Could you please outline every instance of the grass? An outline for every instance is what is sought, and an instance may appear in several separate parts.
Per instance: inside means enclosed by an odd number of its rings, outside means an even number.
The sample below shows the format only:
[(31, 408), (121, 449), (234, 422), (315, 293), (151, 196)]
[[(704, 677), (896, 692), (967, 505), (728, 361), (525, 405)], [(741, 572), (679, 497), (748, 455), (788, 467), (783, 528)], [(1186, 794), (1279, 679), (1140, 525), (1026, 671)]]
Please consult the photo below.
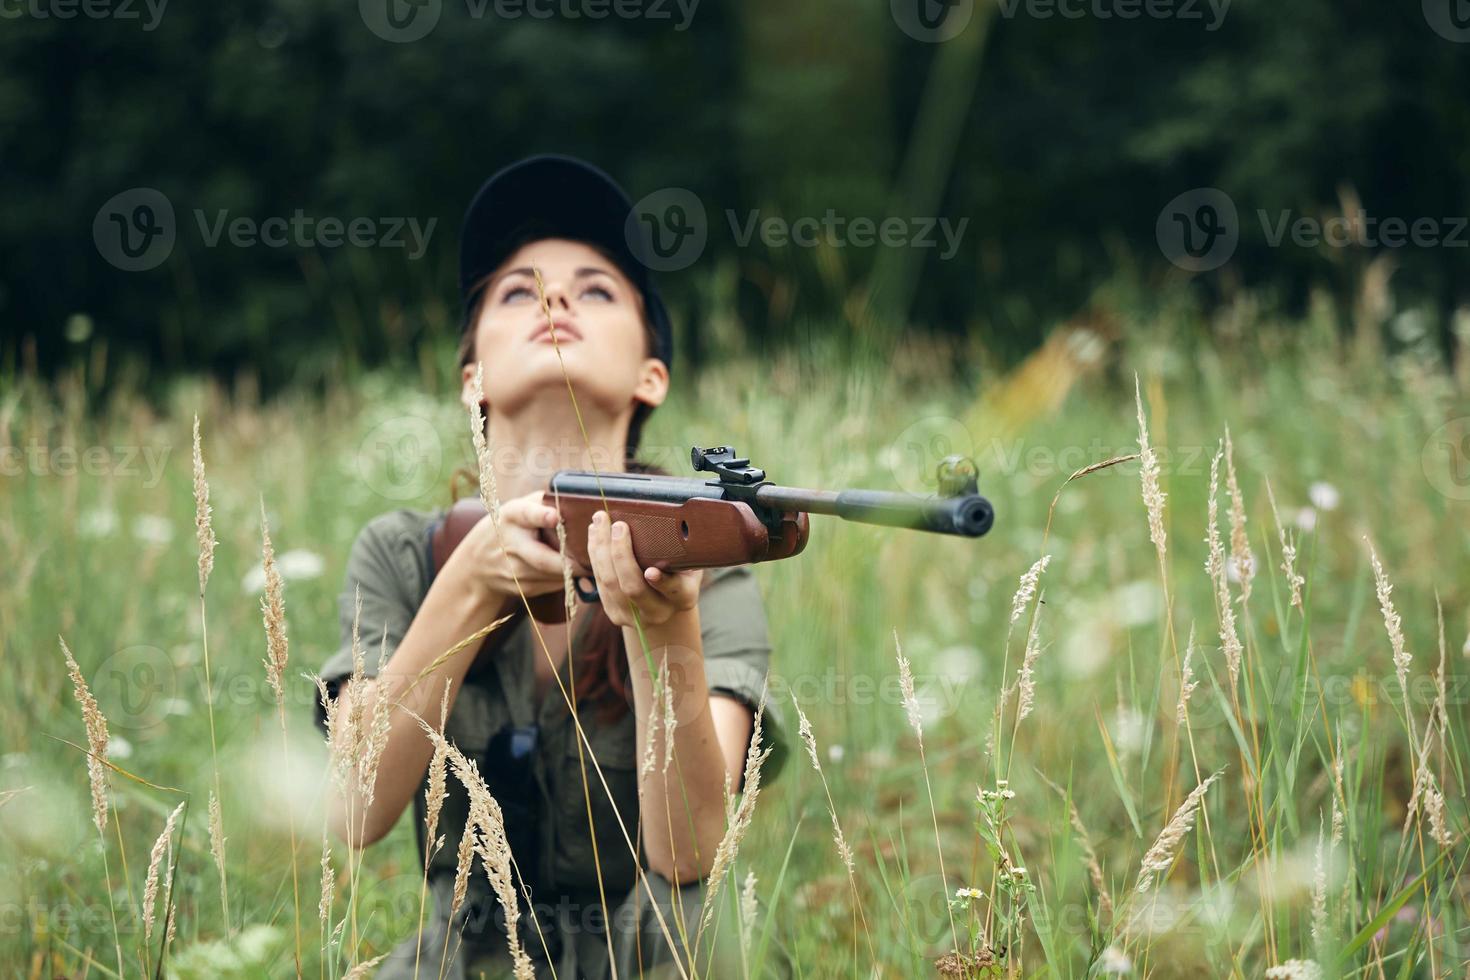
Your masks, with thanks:
[[(938, 457), (957, 450), (976, 457), (998, 523), (982, 541), (950, 540), (817, 518), (804, 555), (757, 569), (774, 641), (772, 708), (792, 751), (784, 771), (766, 782), (721, 900), (759, 899), (744, 969), (764, 976), (779, 944), (804, 976), (1260, 976), (1290, 960), (1313, 961), (1325, 976), (1460, 977), (1470, 956), (1465, 794), (1470, 525), (1440, 427), (1470, 413), (1464, 381), (1414, 347), (1380, 358), (1337, 343), (1331, 322), (1254, 320), (1228, 344), (1207, 343), (1186, 315), (1127, 318), (1116, 340), (1064, 329), (1015, 370), (937, 380), (935, 363), (986, 364), (983, 352), (910, 343), (881, 363), (818, 355), (736, 360), (679, 383), (644, 439), (655, 461), (684, 473), (689, 444), (734, 443), (781, 484), (917, 489)], [(300, 931), (302, 974), (335, 976), (390, 949), (418, 920), (421, 870), (407, 817), (351, 870), (338, 849), (335, 923), (352, 910), (352, 924), (324, 957), (317, 912), (322, 743), (311, 722), (312, 671), (338, 646), (337, 601), (348, 543), (370, 517), (394, 507), (444, 504), (452, 470), (472, 461), (464, 420), (449, 390), (381, 373), (321, 396), (291, 391), (269, 403), (186, 378), (157, 406), (78, 374), (49, 387), (10, 377), (0, 391), (0, 440), (17, 449), (0, 484), (0, 530), (11, 558), (0, 571), (0, 910), (0, 961), (11, 976), (134, 974), (157, 962), (165, 907), (144, 950), (141, 902), (149, 856), (172, 810), (188, 798), (160, 889), (177, 905), (166, 970), (175, 977), (291, 975)], [(1241, 643), (1240, 681), (1232, 687), (1206, 546), (1211, 464), (1228, 425), (1254, 575), (1247, 603), (1230, 558), (1220, 566)], [(284, 584), (291, 657), (284, 675), (285, 736), (267, 677), (259, 590), (262, 499)], [(82, 724), (57, 637), (73, 651), (111, 729), (108, 831), (93, 826)], [(1066, 481), (1075, 469), (1138, 451), (1135, 373), (1159, 470), (1165, 555), (1156, 553), (1133, 459)], [(198, 413), (217, 542), (201, 620), (190, 444)], [(216, 744), (229, 912), (211, 851), (206, 802), (215, 785)], [(1291, 605), (1267, 478), (1304, 580), (1301, 608)], [(1408, 658), (1401, 683), (1371, 556), (1381, 562)], [(1222, 459), (1217, 507), (1222, 550), (1231, 551), (1231, 500)], [(1051, 560), (1012, 623), (1019, 578), (1044, 554)], [(793, 696), (809, 719), (820, 775), (799, 740)], [(1185, 659), (1195, 684), (1182, 724), (1177, 709)], [(1016, 682), (1024, 665), (1031, 708), (1018, 719)], [(913, 672), (912, 698), (898, 676), (898, 643)], [(837, 826), (853, 853), (850, 874), (832, 837)]]

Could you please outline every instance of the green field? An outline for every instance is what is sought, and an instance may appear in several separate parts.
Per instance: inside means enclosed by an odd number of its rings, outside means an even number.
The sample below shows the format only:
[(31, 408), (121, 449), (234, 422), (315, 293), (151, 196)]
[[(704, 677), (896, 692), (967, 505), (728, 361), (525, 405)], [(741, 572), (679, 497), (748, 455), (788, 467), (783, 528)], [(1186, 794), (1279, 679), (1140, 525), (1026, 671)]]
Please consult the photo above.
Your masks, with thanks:
[[(1470, 371), (1441, 363), (1412, 335), (1390, 349), (1341, 341), (1328, 317), (1277, 323), (1243, 308), (1207, 324), (1173, 312), (1058, 332), (1023, 364), (996, 368), (982, 350), (904, 344), (888, 357), (786, 352), (772, 362), (745, 356), (676, 383), (643, 440), (656, 462), (684, 473), (690, 444), (733, 443), (780, 484), (918, 490), (941, 454), (974, 455), (998, 522), (983, 540), (953, 540), (816, 518), (803, 556), (757, 569), (774, 640), (772, 691), (794, 751), (763, 789), (724, 898), (735, 902), (751, 871), (758, 900), (747, 973), (764, 977), (779, 942), (804, 977), (1045, 976), (1257, 977), (1290, 960), (1315, 960), (1325, 976), (1462, 977), (1470, 959), (1465, 794), (1470, 608)], [(139, 976), (158, 959), (161, 924), (145, 945), (141, 901), (150, 850), (171, 810), (186, 798), (173, 892), (178, 921), (165, 972), (179, 977), (290, 976), (298, 941), (305, 976), (333, 976), (394, 946), (418, 915), (419, 870), (408, 817), (351, 872), (338, 845), (332, 926), (351, 917), (339, 939), (324, 943), (318, 913), (323, 744), (311, 722), (312, 672), (338, 644), (336, 602), (349, 543), (368, 518), (392, 508), (441, 506), (471, 449), (444, 355), (420, 371), (359, 374), (323, 393), (289, 392), (261, 403), (250, 386), (181, 380), (152, 402), (88, 369), (44, 387), (24, 376), (0, 379), (0, 530), (7, 559), (0, 567), (0, 962), (5, 976), (113, 976)], [(1206, 549), (1211, 461), (1228, 425), (1254, 575), (1241, 577), (1223, 461), (1216, 507), (1241, 658), (1235, 688)], [(290, 644), (286, 749), (265, 675), (259, 580), (262, 501), (285, 580)], [(74, 652), (111, 728), (111, 771), (111, 814), (100, 840), (89, 800), (84, 727), (57, 637)], [(218, 547), (205, 598), (210, 686), (206, 688), (190, 456), (193, 416), (199, 416)], [(1135, 458), (1066, 482), (1074, 469), (1139, 450), (1135, 374), (1157, 456), (1167, 548), (1160, 565)], [(796, 738), (793, 695), (810, 718), (833, 809), (855, 856), (850, 878), (833, 844), (827, 792)], [(229, 918), (225, 921), (205, 805), (212, 785), (211, 704), (221, 787)], [(1194, 820), (1140, 888), (1140, 864), (1192, 791), (1216, 772)], [(1396, 666), (1369, 549), (1380, 559), (1405, 639)], [(914, 671), (923, 751), (898, 690), (895, 634)], [(1268, 481), (1304, 583), (1293, 607)], [(1018, 723), (1016, 681), (1034, 627), (1031, 711)], [(1034, 600), (1010, 622), (1020, 576), (1050, 554)], [(1196, 684), (1181, 725), (1177, 708), (1185, 658)], [(964, 962), (943, 974), (935, 961), (958, 947)], [(292, 825), (301, 923), (294, 925)]]

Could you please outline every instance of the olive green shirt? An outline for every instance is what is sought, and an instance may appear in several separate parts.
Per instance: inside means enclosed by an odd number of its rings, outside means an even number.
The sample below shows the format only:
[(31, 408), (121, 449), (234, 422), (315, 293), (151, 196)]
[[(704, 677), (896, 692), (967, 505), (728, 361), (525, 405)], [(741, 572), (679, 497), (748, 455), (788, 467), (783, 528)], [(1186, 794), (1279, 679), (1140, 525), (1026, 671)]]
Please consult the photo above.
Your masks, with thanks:
[[(533, 657), (541, 656), (525, 616), (514, 620), (503, 646), (472, 664), (447, 719), (446, 734), (476, 765), (502, 806), (517, 863), (538, 897), (596, 893), (597, 881), (578, 746), (566, 700), (555, 682), (539, 705), (535, 703)], [(351, 550), (339, 604), (342, 643), (320, 672), (332, 695), (352, 671), (351, 635), (357, 593), (361, 599), (359, 634), (366, 652), (367, 674), (372, 676), (386, 630), (386, 655), (391, 658), (427, 593), (434, 573), (428, 540), (443, 513), (400, 509), (372, 519), (359, 535)], [(709, 570), (698, 601), (705, 671), (710, 691), (728, 695), (754, 708), (760, 700), (770, 658), (770, 645), (760, 592), (749, 565)], [(595, 705), (579, 705), (578, 714), (629, 838), (639, 845), (637, 773), (639, 757), (632, 706), (609, 723)], [(610, 896), (635, 885), (636, 869), (610, 801), (588, 759), (586, 776), (603, 882)], [(453, 875), (459, 840), (468, 815), (468, 797), (453, 779), (437, 827), (446, 840), (431, 859), (430, 876)], [(762, 773), (764, 782), (775, 776), (788, 752), (779, 710), (768, 703), (763, 721), (763, 744), (773, 747)], [(535, 726), (534, 747), (519, 763), (508, 760), (506, 736), (494, 737), (509, 725), (522, 730)], [(415, 795), (416, 834), (424, 848), (424, 793)], [(485, 898), (491, 894), (478, 868), (471, 885)], [(570, 690), (566, 663), (560, 668), (561, 683)], [(573, 656), (579, 658), (580, 644), (573, 640)], [(326, 719), (318, 704), (318, 723)]]

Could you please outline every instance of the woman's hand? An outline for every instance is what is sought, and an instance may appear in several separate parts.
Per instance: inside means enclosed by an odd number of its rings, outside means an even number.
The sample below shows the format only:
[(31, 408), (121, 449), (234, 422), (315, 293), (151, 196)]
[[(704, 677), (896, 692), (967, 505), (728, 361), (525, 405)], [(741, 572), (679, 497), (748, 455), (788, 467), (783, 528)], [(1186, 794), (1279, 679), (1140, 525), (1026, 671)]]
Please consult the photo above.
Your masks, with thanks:
[(543, 530), (555, 531), (558, 511), (542, 503), (543, 492), (538, 490), (502, 503), (499, 531), (490, 517), (478, 521), (451, 555), (443, 571), (454, 568), (456, 574), (463, 576), (469, 585), (497, 606), (507, 597), (517, 596), (520, 590), (529, 598), (561, 590), (564, 586), (563, 565), (560, 552), (540, 539)]
[(637, 610), (639, 619), (644, 626), (662, 625), (679, 613), (690, 610), (697, 605), (702, 572), (699, 568), (666, 574), (655, 568), (641, 569), (634, 555), (630, 528), (622, 521), (610, 525), (606, 511), (597, 511), (588, 529), (588, 551), (601, 602), (607, 615), (614, 624), (623, 627), (634, 626), (633, 609)]

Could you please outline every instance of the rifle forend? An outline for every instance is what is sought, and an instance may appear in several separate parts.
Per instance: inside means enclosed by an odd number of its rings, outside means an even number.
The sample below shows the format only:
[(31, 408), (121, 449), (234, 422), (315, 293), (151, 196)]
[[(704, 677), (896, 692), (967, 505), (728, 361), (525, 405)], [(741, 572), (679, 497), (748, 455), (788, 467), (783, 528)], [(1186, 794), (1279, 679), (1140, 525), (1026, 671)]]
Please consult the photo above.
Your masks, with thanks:
[[(714, 473), (715, 479), (569, 470), (555, 472), (542, 501), (561, 513), (579, 595), (585, 601), (597, 601), (595, 586), (583, 589), (582, 579), (591, 580), (586, 533), (594, 511), (606, 509), (612, 521), (624, 521), (630, 528), (633, 552), (640, 565), (668, 571), (725, 566), (789, 558), (803, 551), (809, 532), (809, 513), (832, 515), (852, 521), (970, 537), (982, 536), (993, 524), (993, 508), (978, 492), (974, 462), (954, 455), (939, 463), (939, 496), (925, 498), (899, 493), (854, 489), (833, 492), (778, 486), (765, 481), (765, 472), (736, 455), (732, 447), (694, 448), (690, 454), (694, 470)], [(436, 573), (456, 545), (486, 513), (477, 497), (458, 501), (432, 535), (433, 562)], [(529, 598), (532, 614), (543, 623), (565, 621), (564, 599), (560, 591)], [(542, 530), (542, 537), (552, 548), (558, 547), (554, 532)]]

